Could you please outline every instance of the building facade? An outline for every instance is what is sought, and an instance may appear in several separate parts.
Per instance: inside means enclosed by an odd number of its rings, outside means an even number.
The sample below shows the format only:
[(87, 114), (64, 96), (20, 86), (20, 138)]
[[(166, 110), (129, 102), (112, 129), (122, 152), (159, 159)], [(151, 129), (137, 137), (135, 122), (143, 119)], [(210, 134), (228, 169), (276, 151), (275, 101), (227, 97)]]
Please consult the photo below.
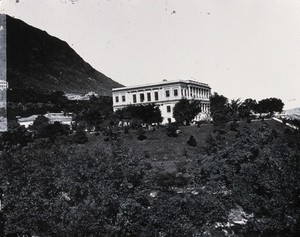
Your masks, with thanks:
[(143, 105), (152, 103), (156, 104), (160, 108), (163, 119), (163, 123), (167, 123), (170, 118), (172, 122), (176, 120), (173, 117), (173, 109), (176, 103), (181, 99), (196, 100), (200, 101), (201, 110), (202, 112), (193, 119), (196, 121), (204, 120), (209, 118), (210, 108), (210, 101), (211, 89), (207, 84), (192, 80), (187, 80), (165, 81), (157, 83), (134, 86), (118, 88), (114, 88), (112, 91), (113, 101), (113, 107), (114, 111), (121, 109), (129, 105)]
[(0, 90), (7, 90), (8, 88), (8, 82), (4, 80), (0, 80)]
[(7, 74), (6, 67), (7, 63), (6, 42), (6, 17), (4, 14), (0, 14), (0, 132), (8, 131), (7, 130), (7, 115), (6, 111), (7, 99), (7, 89), (8, 85), (6, 79), (7, 81)]

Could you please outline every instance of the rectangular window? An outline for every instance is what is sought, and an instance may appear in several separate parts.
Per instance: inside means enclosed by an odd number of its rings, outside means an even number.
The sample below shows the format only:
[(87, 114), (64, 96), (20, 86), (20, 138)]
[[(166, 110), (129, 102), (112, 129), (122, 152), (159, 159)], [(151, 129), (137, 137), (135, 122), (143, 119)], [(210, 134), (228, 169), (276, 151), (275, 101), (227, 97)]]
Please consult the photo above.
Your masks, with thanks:
[(136, 94), (133, 94), (133, 103), (136, 103), (137, 101), (137, 99)]
[(176, 89), (174, 89), (174, 96), (178, 96), (178, 90)]
[(116, 96), (115, 98), (115, 102), (118, 103), (119, 101), (119, 96)]
[(151, 93), (149, 91), (147, 94), (147, 101), (151, 101)]
[(123, 95), (122, 98), (122, 102), (125, 102), (125, 95)]
[(166, 97), (169, 97), (170, 95), (170, 94), (169, 90), (164, 91), (166, 92)]
[(158, 92), (154, 92), (155, 97), (155, 101), (158, 101), (159, 99)]
[(171, 106), (167, 106), (167, 112), (170, 113), (171, 111)]
[(145, 98), (144, 94), (140, 94), (140, 102), (144, 102)]

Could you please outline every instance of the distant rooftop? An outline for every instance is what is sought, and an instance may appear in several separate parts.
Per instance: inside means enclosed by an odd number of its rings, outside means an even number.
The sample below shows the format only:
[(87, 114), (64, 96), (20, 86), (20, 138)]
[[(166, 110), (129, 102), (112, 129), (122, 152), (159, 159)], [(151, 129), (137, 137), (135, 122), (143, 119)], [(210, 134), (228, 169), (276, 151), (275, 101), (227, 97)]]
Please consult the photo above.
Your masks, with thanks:
[(192, 84), (200, 86), (209, 87), (208, 84), (193, 80), (172, 80), (168, 81), (164, 79), (163, 81), (154, 83), (149, 83), (132, 86), (124, 87), (114, 88), (111, 90), (116, 91), (126, 90), (142, 88), (146, 87), (150, 87), (166, 85), (173, 84), (181, 83), (186, 84)]

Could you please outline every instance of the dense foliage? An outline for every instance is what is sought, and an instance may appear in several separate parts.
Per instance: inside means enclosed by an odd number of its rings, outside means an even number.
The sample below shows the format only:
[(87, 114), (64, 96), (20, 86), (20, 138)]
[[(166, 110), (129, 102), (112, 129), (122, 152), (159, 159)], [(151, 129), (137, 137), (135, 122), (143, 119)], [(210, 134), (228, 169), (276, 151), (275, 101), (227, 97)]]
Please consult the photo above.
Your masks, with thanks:
[(228, 100), (225, 96), (214, 93), (210, 98), (210, 106), (211, 116), (213, 120), (213, 122), (215, 126), (224, 126), (229, 120), (229, 111)]
[(66, 110), (73, 113), (74, 121), (78, 124), (84, 125), (86, 128), (91, 129), (100, 130), (101, 126), (106, 124), (113, 120), (113, 116), (112, 103), (111, 97), (99, 97), (91, 96), (90, 100), (80, 101), (76, 101), (76, 103), (69, 103)]
[(282, 112), (282, 111), (284, 104), (280, 99), (276, 98), (267, 98), (269, 99), (264, 99), (258, 102), (256, 109), (257, 112), (260, 113), (270, 113), (271, 115), (275, 112)]
[[(6, 233), (28, 233), (41, 236), (211, 236), (247, 236), (251, 233), (255, 236), (281, 235), (296, 236), (300, 226), (300, 195), (300, 164), (299, 160), (300, 142), (300, 133), (276, 128), (265, 122), (257, 122), (257, 124), (242, 123), (236, 131), (230, 131), (229, 125), (225, 125), (225, 134), (209, 133), (204, 149), (198, 145), (190, 149), (200, 149), (198, 154), (178, 163), (177, 171), (170, 172), (162, 171), (152, 162), (149, 153), (146, 157), (138, 156), (124, 145), (124, 137), (131, 136), (120, 132), (112, 128), (111, 139), (103, 145), (100, 141), (84, 145), (60, 142), (54, 143), (42, 143), (38, 140), (25, 147), (13, 150), (4, 150), (1, 154), (1, 187)], [(233, 224), (231, 214), (240, 211), (248, 218), (245, 225)], [(183, 146), (195, 145), (193, 136), (188, 145), (185, 140)], [(132, 138), (139, 144), (135, 133)]]
[(154, 104), (148, 104), (146, 105), (130, 105), (121, 109), (116, 111), (116, 116), (122, 121), (127, 121), (132, 123), (137, 122), (149, 124), (156, 123), (158, 124), (162, 122), (162, 119), (161, 112), (158, 106)]
[[(178, 124), (188, 124), (200, 111), (198, 102), (181, 101), (174, 107), (174, 115), (178, 123), (170, 123), (164, 128), (158, 128), (150, 132), (141, 127), (134, 131), (126, 126), (124, 131), (114, 126), (116, 119), (139, 123), (161, 123), (160, 109), (154, 105), (130, 106), (113, 115), (111, 97), (92, 97), (90, 101), (65, 101), (63, 93), (55, 92), (44, 100), (30, 92), (27, 99), (35, 106), (40, 103), (50, 105), (73, 113), (75, 124), (73, 133), (69, 127), (58, 123), (50, 124), (46, 117), (38, 116), (29, 130), (12, 121), (9, 122), (9, 131), (1, 134), (0, 141), (1, 149), (0, 158), (0, 197), (3, 208), (0, 212), (0, 234), (22, 234), (44, 236), (250, 236), (296, 236), (300, 229), (300, 135), (298, 131), (276, 126), (272, 123), (262, 122), (246, 123), (239, 120), (251, 117), (252, 112), (271, 113), (280, 110), (280, 101), (274, 99), (257, 102), (248, 98), (243, 102), (238, 99), (229, 101), (225, 96), (214, 94), (211, 98), (211, 110), (214, 121), (213, 127), (221, 127), (217, 133), (208, 124), (193, 128), (185, 127), (178, 127)], [(153, 149), (149, 147), (141, 153), (136, 151), (142, 145), (155, 140), (159, 143)], [(160, 149), (168, 143), (177, 141), (168, 154)], [(269, 102), (276, 104), (267, 112), (258, 106)], [(179, 157), (172, 166), (168, 156), (176, 151)], [(207, 137), (205, 143), (197, 136), (204, 131)], [(96, 134), (87, 133), (86, 129), (96, 129)], [(21, 101), (18, 106), (26, 112), (28, 103), (24, 108)], [(236, 218), (244, 223), (235, 223)], [(181, 143), (177, 143), (184, 136)]]
[(214, 93), (210, 98), (211, 117), (212, 117), (214, 125), (217, 127), (221, 127), (225, 125), (229, 121), (235, 122), (246, 118), (249, 122), (255, 113), (259, 113), (262, 117), (262, 114), (268, 114), (269, 117), (273, 115), (275, 111), (276, 112), (282, 112), (284, 104), (281, 99), (275, 98), (269, 98), (261, 100), (258, 102), (250, 98), (246, 99), (243, 102), (239, 99), (229, 101), (225, 96)]
[(175, 119), (177, 123), (182, 124), (189, 125), (190, 123), (195, 117), (197, 115), (201, 112), (200, 102), (196, 100), (192, 100), (192, 101), (186, 99), (182, 99), (177, 103), (175, 105), (173, 111), (173, 116)]

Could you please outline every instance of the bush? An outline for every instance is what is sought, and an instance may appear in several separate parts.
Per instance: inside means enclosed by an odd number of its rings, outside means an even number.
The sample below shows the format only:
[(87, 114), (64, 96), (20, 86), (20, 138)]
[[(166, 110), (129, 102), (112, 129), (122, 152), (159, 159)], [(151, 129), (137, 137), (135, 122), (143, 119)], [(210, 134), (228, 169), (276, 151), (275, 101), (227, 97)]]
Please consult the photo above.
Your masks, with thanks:
[(10, 149), (14, 146), (21, 147), (27, 146), (27, 144), (33, 141), (32, 134), (33, 133), (28, 132), (26, 128), (23, 126), (18, 125), (20, 124), (15, 124), (17, 125), (13, 128), (11, 128), (9, 127), (8, 131), (3, 133), (1, 137), (0, 135), (0, 149)]
[(187, 142), (187, 144), (193, 147), (196, 147), (197, 146), (197, 142), (193, 135), (192, 134)]
[(88, 138), (86, 132), (82, 129), (78, 128), (80, 129), (76, 130), (76, 131), (73, 138), (74, 143), (80, 144), (84, 144), (84, 143), (88, 142)]
[(141, 127), (139, 127), (137, 131), (137, 136), (138, 134), (137, 139), (141, 141), (142, 141), (148, 138), (144, 135), (145, 133), (144, 129)]
[(174, 123), (171, 123), (167, 125), (166, 132), (167, 136), (172, 137), (176, 137), (178, 136), (177, 131), (178, 126)]

